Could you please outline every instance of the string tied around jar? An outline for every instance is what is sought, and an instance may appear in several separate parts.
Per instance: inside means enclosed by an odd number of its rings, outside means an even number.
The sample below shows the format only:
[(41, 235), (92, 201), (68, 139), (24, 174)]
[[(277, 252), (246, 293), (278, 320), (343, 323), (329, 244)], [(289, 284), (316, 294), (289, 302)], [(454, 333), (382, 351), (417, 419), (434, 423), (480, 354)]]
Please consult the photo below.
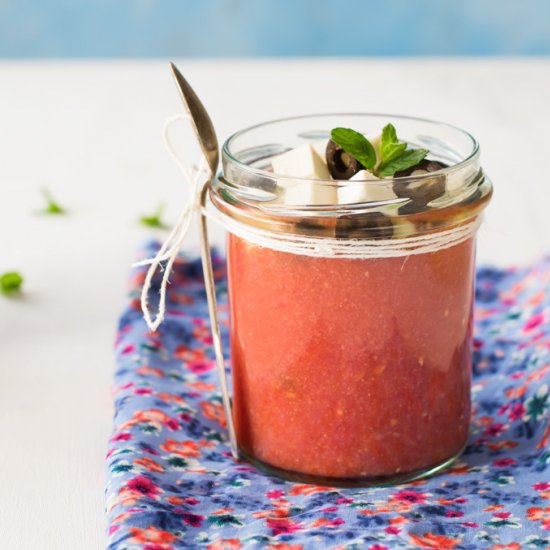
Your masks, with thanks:
[[(156, 331), (163, 322), (166, 311), (166, 292), (172, 268), (182, 247), (196, 213), (200, 213), (200, 196), (203, 188), (214, 174), (210, 174), (205, 156), (201, 153), (199, 164), (188, 167), (175, 152), (169, 134), (169, 130), (174, 123), (180, 120), (189, 121), (189, 114), (178, 114), (166, 120), (162, 131), (163, 141), (166, 149), (181, 171), (190, 194), (189, 198), (168, 236), (154, 257), (135, 262), (132, 267), (149, 265), (141, 292), (141, 305), (144, 319), (152, 332)], [(154, 275), (158, 268), (163, 270), (159, 293), (158, 310), (153, 320), (149, 300), (149, 293)], [(164, 267), (161, 262), (167, 262)]]

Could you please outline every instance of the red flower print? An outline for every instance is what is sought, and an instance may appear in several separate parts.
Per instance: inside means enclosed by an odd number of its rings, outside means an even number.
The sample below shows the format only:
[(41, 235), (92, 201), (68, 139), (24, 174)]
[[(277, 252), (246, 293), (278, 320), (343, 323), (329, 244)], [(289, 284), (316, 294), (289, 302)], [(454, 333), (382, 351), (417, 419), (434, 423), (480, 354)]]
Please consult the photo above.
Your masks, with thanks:
[(136, 395), (149, 395), (153, 393), (153, 391), (151, 388), (141, 387), (140, 388), (136, 388), (133, 393)]
[(493, 516), (500, 519), (506, 519), (510, 517), (511, 513), (509, 512), (497, 512), (493, 513)]
[(389, 534), (393, 534), (396, 535), (400, 533), (402, 531), (398, 528), (393, 526), (389, 526), (385, 528), (384, 531)]
[(524, 405), (521, 403), (517, 403), (512, 406), (512, 407), (508, 413), (508, 417), (511, 421), (515, 421), (521, 419), (524, 415), (526, 411)]
[(522, 546), (518, 543), (514, 542), (506, 545), (500, 544), (493, 545), (490, 550), (522, 550)]
[(168, 427), (170, 431), (175, 431), (180, 429), (181, 428), (180, 424), (174, 419), (172, 418), (168, 418), (162, 423), (167, 427)]
[(308, 496), (317, 493), (327, 492), (332, 490), (331, 488), (317, 485), (298, 484), (294, 484), (292, 488), (288, 493), (293, 496), (299, 495), (303, 495)]
[(337, 504), (349, 504), (353, 503), (353, 500), (354, 499), (341, 497), (342, 498), (338, 498), (336, 501)]
[(207, 546), (207, 550), (238, 550), (242, 547), (242, 543), (237, 539), (218, 539), (212, 543)]
[(310, 528), (325, 527), (330, 528), (337, 527), (345, 523), (342, 518), (338, 518), (331, 520), (324, 518), (319, 518), (313, 522), (309, 526)]
[(199, 403), (202, 410), (203, 415), (208, 419), (216, 421), (221, 427), (226, 428), (227, 424), (224, 411), (222, 405), (218, 403), (204, 401)]
[(121, 350), (121, 354), (125, 355), (128, 354), (133, 353), (131, 352), (135, 351), (135, 346), (134, 344), (130, 344), (126, 346)]
[(280, 498), (284, 495), (284, 491), (280, 490), (271, 490), (266, 493), (265, 496), (270, 499), (276, 499)]
[(197, 528), (201, 527), (202, 523), (205, 518), (204, 516), (185, 511), (180, 511), (181, 514), (185, 523), (193, 527)]
[(494, 437), (498, 436), (504, 431), (506, 427), (504, 424), (500, 423), (495, 423), (491, 424), (484, 430), (483, 435), (485, 436), (489, 436)]
[(457, 517), (461, 517), (465, 514), (463, 512), (454, 510), (447, 510), (445, 514), (445, 516), (450, 518)]
[(546, 530), (550, 530), (550, 507), (543, 508), (537, 507), (532, 507), (527, 510), (527, 518), (528, 520), (541, 522), (541, 526)]
[(161, 425), (163, 424), (171, 430), (178, 429), (180, 428), (179, 424), (174, 420), (163, 412), (156, 409), (152, 409), (150, 410), (136, 411), (131, 419), (124, 423), (119, 428), (120, 430), (124, 430), (138, 424), (149, 424), (156, 427), (160, 430)]
[(272, 531), (272, 536), (277, 536), (281, 534), (291, 534), (297, 532), (303, 528), (303, 524), (294, 522), (287, 518), (267, 518), (267, 525)]
[(496, 451), (506, 449), (512, 449), (518, 446), (518, 442), (509, 440), (501, 440), (493, 443), (488, 443), (486, 444), (488, 448), (494, 451)]
[(145, 476), (136, 476), (136, 477), (128, 481), (126, 485), (127, 489), (133, 492), (142, 494), (142, 495), (150, 498), (154, 498), (163, 491), (157, 486), (148, 478)]
[(158, 392), (157, 395), (158, 399), (167, 403), (175, 403), (183, 406), (184, 405), (186, 404), (186, 400), (183, 397), (166, 392)]
[(523, 328), (524, 332), (528, 332), (544, 323), (544, 315), (541, 313), (531, 316), (525, 324)]
[(193, 304), (195, 300), (193, 296), (187, 294), (171, 293), (170, 296), (170, 300), (175, 303), (183, 305), (188, 305)]
[(398, 491), (398, 493), (394, 494), (392, 498), (399, 501), (412, 504), (422, 504), (426, 502), (427, 494), (411, 490), (405, 490)]
[(418, 535), (410, 534), (409, 536), (413, 545), (422, 548), (430, 548), (440, 550), (446, 550), (451, 549), (461, 542), (462, 539), (436, 535), (429, 532), (422, 535)]
[(142, 376), (147, 376), (149, 375), (161, 378), (165, 376), (162, 370), (158, 368), (154, 368), (146, 365), (144, 365), (135, 370), (137, 373)]
[(123, 441), (127, 441), (132, 439), (132, 434), (127, 432), (122, 432), (115, 434), (111, 439), (112, 442)]
[(542, 380), (546, 374), (546, 373), (550, 372), (550, 364), (547, 364), (533, 371), (527, 378), (527, 382)]
[(504, 505), (491, 505), (483, 509), (483, 511), (488, 512), (494, 511), (496, 510), (500, 510), (504, 508)]
[(516, 399), (522, 397), (528, 390), (528, 386), (524, 385), (519, 386), (515, 387), (509, 389), (505, 391), (505, 395), (510, 399)]
[(493, 466), (501, 468), (503, 468), (517, 464), (517, 461), (511, 458), (503, 458), (501, 459), (495, 459), (493, 462)]
[(130, 526), (131, 542), (138, 543), (154, 543), (162, 545), (161, 548), (166, 549), (168, 548), (167, 544), (177, 541), (177, 536), (167, 531), (161, 530), (153, 526), (150, 526), (144, 529)]
[(534, 485), (531, 487), (537, 491), (544, 491), (550, 489), (550, 483), (548, 482), (539, 482)]
[(460, 525), (467, 527), (474, 528), (479, 528), (479, 525), (475, 522), (462, 522)]
[(369, 550), (391, 550), (386, 546), (378, 544), (374, 544), (369, 547)]
[(211, 384), (200, 381), (196, 381), (198, 382), (191, 383), (187, 383), (186, 386), (197, 391), (198, 392), (211, 392), (215, 390), (216, 388), (215, 384)]
[(276, 543), (270, 544), (266, 546), (266, 550), (303, 550), (303, 545), (299, 544), (290, 544), (284, 543), (280, 542), (282, 543)]
[(148, 457), (143, 457), (145, 458), (135, 459), (133, 463), (139, 465), (150, 471), (157, 472), (164, 472), (164, 467)]
[(545, 448), (548, 446), (550, 439), (550, 423), (549, 423), (546, 428), (541, 439), (540, 440), (537, 444), (536, 448), (539, 449)]
[(199, 361), (191, 361), (187, 363), (187, 368), (192, 372), (196, 374), (202, 374), (207, 372), (213, 369), (215, 365), (214, 361), (197, 360)]
[(201, 453), (197, 442), (190, 440), (182, 441), (178, 441), (170, 439), (166, 439), (165, 442), (160, 445), (160, 449), (170, 454), (176, 454), (183, 457), (199, 457)]
[(332, 507), (327, 507), (322, 510), (323, 512), (328, 513), (334, 512), (338, 511), (338, 507), (334, 506), (330, 506)]

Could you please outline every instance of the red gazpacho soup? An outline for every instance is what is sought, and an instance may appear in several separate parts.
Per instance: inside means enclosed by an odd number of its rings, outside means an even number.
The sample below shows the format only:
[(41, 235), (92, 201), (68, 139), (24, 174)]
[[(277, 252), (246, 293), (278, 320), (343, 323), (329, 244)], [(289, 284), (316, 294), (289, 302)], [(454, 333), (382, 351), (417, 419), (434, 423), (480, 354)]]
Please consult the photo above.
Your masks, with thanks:
[(228, 240), (228, 267), (231, 327), (230, 339), (233, 383), (233, 414), (239, 447), (245, 456), (275, 470), (335, 480), (394, 479), (435, 468), (458, 455), (466, 444), (469, 424), (474, 253), (474, 237), (446, 249), (404, 257), (349, 259), (306, 256), (260, 247), (230, 233)]

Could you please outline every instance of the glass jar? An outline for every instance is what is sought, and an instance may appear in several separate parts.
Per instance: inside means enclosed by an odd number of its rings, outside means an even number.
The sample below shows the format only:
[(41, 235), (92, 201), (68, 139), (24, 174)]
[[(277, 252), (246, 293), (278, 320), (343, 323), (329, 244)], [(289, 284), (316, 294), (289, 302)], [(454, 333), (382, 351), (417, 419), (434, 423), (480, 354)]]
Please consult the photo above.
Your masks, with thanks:
[[(230, 311), (230, 344), (233, 391), (233, 420), (240, 452), (253, 464), (287, 479), (342, 486), (396, 483), (416, 479), (443, 469), (461, 453), (467, 441), (470, 412), (475, 235), (481, 213), (490, 199), (492, 187), (479, 166), (479, 145), (468, 133), (449, 125), (415, 118), (365, 114), (335, 114), (278, 120), (243, 130), (228, 138), (222, 152), (223, 173), (211, 184), (210, 197), (216, 215), (228, 230), (227, 262)], [(368, 135), (377, 133), (391, 121), (401, 139), (413, 146), (429, 149), (430, 157), (450, 166), (435, 173), (371, 181), (324, 181), (276, 176), (270, 170), (272, 157), (307, 142), (320, 149), (334, 127), (349, 127)], [(310, 204), (303, 204), (305, 197), (316, 197)]]

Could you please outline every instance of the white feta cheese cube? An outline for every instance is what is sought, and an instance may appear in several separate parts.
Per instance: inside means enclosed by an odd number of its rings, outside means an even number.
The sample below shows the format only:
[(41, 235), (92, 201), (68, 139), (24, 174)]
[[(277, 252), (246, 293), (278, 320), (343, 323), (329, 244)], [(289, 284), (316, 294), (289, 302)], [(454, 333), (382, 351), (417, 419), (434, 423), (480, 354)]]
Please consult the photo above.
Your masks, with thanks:
[(323, 159), (310, 143), (306, 143), (298, 147), (272, 159), (272, 164), (274, 175), (289, 176), (300, 178), (307, 178), (327, 180), (331, 179), (327, 166)]
[[(350, 204), (366, 202), (377, 202), (397, 198), (390, 186), (384, 185), (384, 181), (367, 170), (361, 170), (349, 180), (350, 182), (363, 180), (367, 182), (362, 185), (358, 183), (346, 185), (345, 181), (340, 183), (344, 184), (338, 190), (338, 204)], [(374, 182), (378, 182), (382, 185), (371, 184), (370, 181)]]
[[(331, 176), (323, 159), (309, 142), (299, 147), (272, 159), (273, 171), (275, 175), (321, 180), (331, 180)], [(335, 188), (329, 185), (325, 185), (312, 181), (311, 183), (299, 180), (280, 178), (277, 183), (284, 191), (281, 202), (292, 205), (329, 205), (337, 203), (337, 193)]]
[(311, 145), (326, 165), (326, 150), (329, 139), (322, 139), (322, 140), (318, 140), (311, 143)]

